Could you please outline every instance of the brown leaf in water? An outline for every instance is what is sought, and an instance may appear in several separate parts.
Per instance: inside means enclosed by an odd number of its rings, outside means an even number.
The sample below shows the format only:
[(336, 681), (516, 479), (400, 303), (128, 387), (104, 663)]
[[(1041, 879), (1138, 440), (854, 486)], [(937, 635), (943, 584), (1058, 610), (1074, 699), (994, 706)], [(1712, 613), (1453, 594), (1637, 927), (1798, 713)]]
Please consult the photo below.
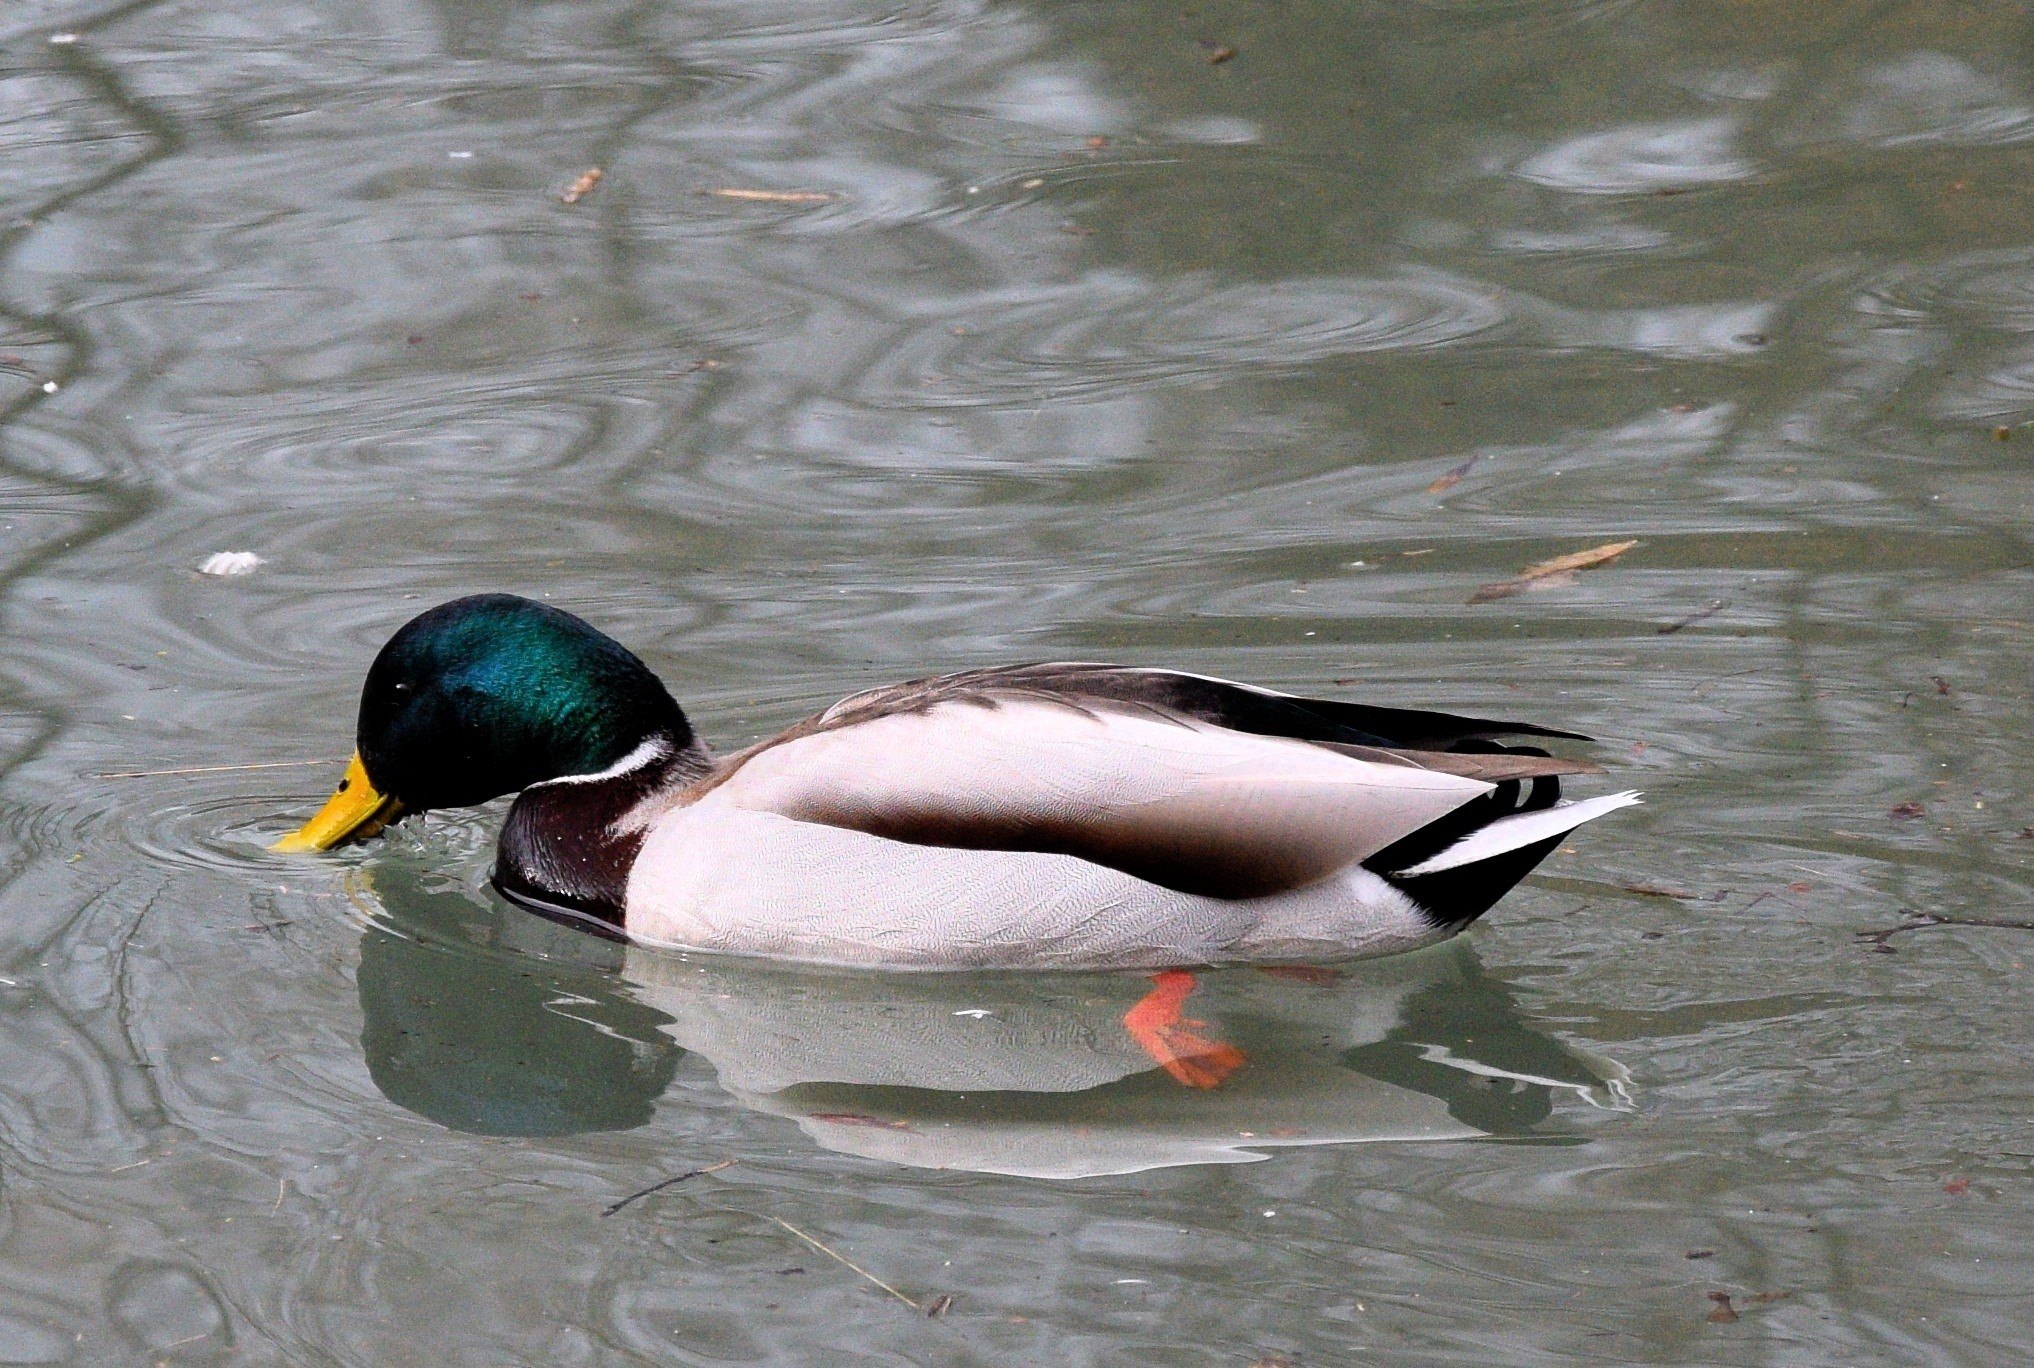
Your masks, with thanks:
[(1685, 1252), (1683, 1257), (1689, 1260), (1700, 1260), (1714, 1257), (1715, 1251), (1711, 1249), (1693, 1249)]
[(1578, 572), (1571, 570), (1562, 570), (1545, 575), (1522, 581), (1522, 586), (1526, 592), (1542, 592), (1571, 586), (1578, 581)]
[(1607, 564), (1640, 543), (1636, 538), (1602, 545), (1556, 557), (1527, 566), (1511, 579), (1479, 586), (1468, 602), (1472, 605), (1508, 597), (1533, 588), (1556, 587), (1570, 583), (1575, 573)]
[(1966, 1195), (1970, 1191), (1971, 1183), (1969, 1179), (1960, 1177), (1955, 1177), (1943, 1183), (1942, 1190), (1947, 1194), (1954, 1196)]
[(1925, 809), (1922, 803), (1916, 802), (1903, 802), (1890, 809), (1887, 815), (1893, 820), (1908, 820), (1917, 819), (1925, 816)]
[(1945, 677), (1939, 674), (1930, 676), (1931, 681), (1935, 687), (1938, 695), (1947, 696), (1951, 694), (1952, 688), (1950, 681)]
[(599, 167), (593, 167), (581, 174), (560, 196), (562, 203), (569, 205), (575, 204), (591, 193), (604, 177), (604, 172)]
[(1804, 880), (1791, 883), (1786, 886), (1788, 892), (1795, 893), (1805, 893), (1813, 890), (1815, 886), (1814, 882)]
[(1216, 46), (1208, 54), (1205, 60), (1211, 66), (1224, 64), (1238, 55), (1236, 48), (1225, 46)]
[(835, 197), (832, 193), (816, 191), (788, 191), (727, 187), (711, 189), (706, 193), (714, 197), (749, 202), (789, 204), (814, 204), (831, 202)]
[(1694, 900), (1700, 896), (1695, 892), (1641, 883), (1631, 883), (1620, 886), (1626, 891), (1645, 896), (1667, 898), (1682, 900)]
[(953, 1304), (954, 1299), (951, 1294), (939, 1294), (928, 1302), (925, 1315), (929, 1318), (939, 1318), (944, 1316)]
[(1428, 485), (1425, 491), (1430, 495), (1440, 495), (1457, 485), (1472, 469), (1476, 463), (1476, 457), (1449, 470)]
[(1639, 544), (1637, 538), (1606, 544), (1556, 557), (1528, 566), (1517, 578), (1534, 579), (1557, 573), (1594, 568), (1614, 559)]
[(1736, 1322), (1740, 1317), (1732, 1305), (1731, 1293), (1720, 1291), (1712, 1291), (1706, 1295), (1715, 1305), (1705, 1318), (1710, 1322), (1721, 1324)]

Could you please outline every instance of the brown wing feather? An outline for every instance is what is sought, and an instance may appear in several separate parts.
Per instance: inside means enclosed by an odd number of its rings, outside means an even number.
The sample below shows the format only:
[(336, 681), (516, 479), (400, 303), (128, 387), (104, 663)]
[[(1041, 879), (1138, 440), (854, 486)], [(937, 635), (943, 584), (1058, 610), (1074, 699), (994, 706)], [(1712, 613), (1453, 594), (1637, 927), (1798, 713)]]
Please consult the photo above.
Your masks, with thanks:
[(1326, 742), (1312, 743), (1340, 753), (1385, 764), (1400, 764), (1494, 783), (1575, 774), (1601, 774), (1607, 771), (1592, 762), (1510, 752), (1446, 752), (1381, 748)]

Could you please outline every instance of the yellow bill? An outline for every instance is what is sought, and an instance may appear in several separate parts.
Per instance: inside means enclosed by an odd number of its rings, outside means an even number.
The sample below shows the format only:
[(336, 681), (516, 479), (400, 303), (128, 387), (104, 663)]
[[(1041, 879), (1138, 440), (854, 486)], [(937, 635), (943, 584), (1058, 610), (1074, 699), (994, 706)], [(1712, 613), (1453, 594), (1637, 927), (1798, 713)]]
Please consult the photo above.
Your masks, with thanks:
[(378, 793), (369, 781), (361, 759), (356, 752), (332, 797), (303, 827), (269, 846), (272, 852), (295, 853), (329, 849), (349, 839), (370, 837), (401, 813), (402, 805), (398, 800)]

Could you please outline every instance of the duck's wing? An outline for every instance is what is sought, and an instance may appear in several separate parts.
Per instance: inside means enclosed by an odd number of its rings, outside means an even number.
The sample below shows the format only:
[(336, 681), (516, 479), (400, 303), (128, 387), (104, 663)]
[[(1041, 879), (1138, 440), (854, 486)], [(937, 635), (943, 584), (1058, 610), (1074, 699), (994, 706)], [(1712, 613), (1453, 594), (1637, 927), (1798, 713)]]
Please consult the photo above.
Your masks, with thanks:
[(1530, 724), (1296, 696), (1219, 678), (1161, 669), (1078, 662), (1049, 662), (962, 672), (906, 682), (852, 695), (806, 725), (837, 725), (893, 712), (919, 710), (942, 701), (997, 696), (1025, 697), (1047, 702), (1110, 703), (1160, 716), (1192, 719), (1212, 726), (1249, 734), (1386, 749), (1446, 752), (1464, 742), (1487, 742), (1506, 735), (1588, 740), (1583, 734)]
[[(1229, 898), (1258, 896), (1306, 886), (1364, 859), (1494, 790), (1493, 780), (1578, 768), (1542, 758), (1407, 753), (1401, 738), (1433, 743), (1524, 729), (1506, 724), (1296, 699), (1187, 675), (1083, 665), (1052, 665), (944, 676), (861, 695), (733, 760), (698, 801), (723, 802), (922, 845), (1066, 853), (1184, 892)], [(1448, 772), (1496, 764), (1502, 775)]]

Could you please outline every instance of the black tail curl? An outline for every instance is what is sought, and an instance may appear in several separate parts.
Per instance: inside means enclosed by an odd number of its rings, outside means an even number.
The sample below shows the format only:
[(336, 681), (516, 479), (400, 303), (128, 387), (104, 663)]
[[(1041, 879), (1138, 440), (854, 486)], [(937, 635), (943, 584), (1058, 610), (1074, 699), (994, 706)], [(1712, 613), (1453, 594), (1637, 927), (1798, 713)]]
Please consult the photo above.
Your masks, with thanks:
[[(1456, 931), (1483, 915), (1566, 838), (1560, 835), (1485, 859), (1428, 874), (1407, 876), (1397, 873), (1426, 861), (1469, 835), (1505, 817), (1550, 808), (1560, 800), (1562, 790), (1558, 775), (1532, 778), (1529, 789), (1519, 780), (1500, 781), (1491, 793), (1476, 798), (1371, 856), (1362, 865), (1411, 898), (1434, 924)], [(1480, 739), (1462, 739), (1448, 749), (1461, 753), (1549, 756), (1549, 752), (1538, 747), (1506, 746)]]

